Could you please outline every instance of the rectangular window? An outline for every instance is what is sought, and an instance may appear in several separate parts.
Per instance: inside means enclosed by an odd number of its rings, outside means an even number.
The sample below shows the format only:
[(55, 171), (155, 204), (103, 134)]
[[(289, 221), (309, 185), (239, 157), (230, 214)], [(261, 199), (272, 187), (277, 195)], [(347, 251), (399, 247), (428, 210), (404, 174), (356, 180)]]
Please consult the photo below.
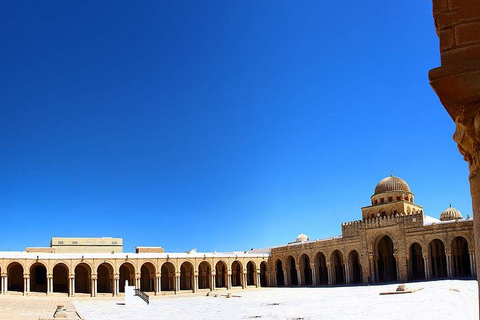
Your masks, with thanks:
[(75, 245), (79, 243), (76, 241), (72, 241), (72, 245), (73, 244)]
[(64, 244), (64, 241), (58, 241), (58, 244)]
[(388, 197), (388, 201), (391, 202), (393, 201), (393, 197)]
[(400, 195), (399, 197), (398, 195), (396, 199), (398, 200), (396, 201), (398, 201), (402, 200), (401, 199)]

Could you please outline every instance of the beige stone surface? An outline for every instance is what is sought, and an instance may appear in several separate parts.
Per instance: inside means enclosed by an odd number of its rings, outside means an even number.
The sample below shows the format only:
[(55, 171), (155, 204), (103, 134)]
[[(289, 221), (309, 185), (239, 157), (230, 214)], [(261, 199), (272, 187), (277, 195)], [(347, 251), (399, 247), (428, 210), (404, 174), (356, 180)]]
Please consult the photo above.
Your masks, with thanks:
[(5, 320), (37, 320), (41, 317), (47, 318), (52, 317), (58, 305), (64, 305), (67, 310), (76, 310), (72, 302), (72, 300), (65, 296), (58, 297), (50, 296), (49, 297), (45, 296), (42, 297), (38, 296), (29, 296), (27, 297), (15, 295), (0, 295), (0, 319)]

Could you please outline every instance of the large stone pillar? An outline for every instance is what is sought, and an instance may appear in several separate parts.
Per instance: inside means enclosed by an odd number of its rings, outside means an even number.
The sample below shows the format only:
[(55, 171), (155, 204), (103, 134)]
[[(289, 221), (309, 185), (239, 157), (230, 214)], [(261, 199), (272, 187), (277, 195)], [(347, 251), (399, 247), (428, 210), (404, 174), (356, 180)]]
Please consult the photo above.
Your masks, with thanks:
[(289, 286), (288, 275), (288, 271), (286, 267), (283, 268), (284, 278), (284, 286)]
[(333, 283), (332, 267), (330, 262), (328, 262), (326, 263), (327, 267), (328, 283), (328, 285), (332, 285)]
[[(433, 13), (436, 31), (440, 41), (441, 66), (429, 72), (430, 83), (447, 111), (456, 124), (456, 129), (453, 138), (458, 145), (458, 149), (468, 163), (470, 172), (469, 177), (472, 200), (474, 226), (475, 244), (476, 251), (480, 253), (480, 0), (433, 0)], [(480, 263), (479, 255), (476, 255), (476, 270)]]
[(317, 285), (316, 270), (314, 265), (311, 265), (310, 267), (311, 271), (312, 285), (315, 286)]
[(297, 286), (302, 286), (304, 284), (302, 280), (301, 274), (301, 270), (300, 269), (296, 269), (297, 279)]

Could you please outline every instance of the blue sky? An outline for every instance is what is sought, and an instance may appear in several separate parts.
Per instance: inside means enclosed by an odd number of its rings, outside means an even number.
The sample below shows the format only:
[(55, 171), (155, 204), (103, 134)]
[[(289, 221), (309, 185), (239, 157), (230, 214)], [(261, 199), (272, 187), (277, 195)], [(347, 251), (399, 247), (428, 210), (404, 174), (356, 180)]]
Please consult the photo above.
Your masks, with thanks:
[(340, 234), (342, 222), (361, 219), (360, 207), (368, 205), (376, 183), (392, 172), (407, 181), (427, 214), (437, 217), (451, 203), (465, 215), (471, 212), (467, 167), (451, 138), (455, 127), (428, 83), (427, 71), (440, 65), (438, 41), (433, 24), (431, 2), (414, 0), (396, 1), (366, 1), (99, 1), (4, 1), (0, 13), (0, 207), (1, 225), (0, 250), (21, 250), (28, 246), (48, 246), (51, 236), (123, 236), (126, 251), (133, 251), (135, 246), (163, 246), (168, 251), (183, 251), (196, 248), (200, 251), (227, 251), (272, 246), (292, 241), (301, 232), (317, 239)]

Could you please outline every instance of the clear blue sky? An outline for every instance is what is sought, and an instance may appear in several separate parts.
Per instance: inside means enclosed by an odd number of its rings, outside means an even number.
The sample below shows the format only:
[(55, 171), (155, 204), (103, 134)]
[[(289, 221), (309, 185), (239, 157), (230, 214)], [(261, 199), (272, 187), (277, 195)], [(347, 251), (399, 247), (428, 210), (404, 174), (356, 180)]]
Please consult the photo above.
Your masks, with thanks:
[(27, 246), (48, 246), (51, 236), (123, 236), (127, 252), (138, 246), (162, 246), (171, 252), (196, 248), (200, 251), (223, 251), (265, 247), (293, 241), (300, 232), (316, 239), (341, 234), (341, 223), (362, 218), (360, 207), (368, 205), (376, 183), (391, 172), (407, 181), (427, 214), (437, 217), (451, 203), (465, 215), (471, 212), (467, 167), (451, 138), (455, 127), (428, 83), (427, 71), (440, 65), (438, 42), (433, 23), (431, 1), (129, 1), (2, 1), (0, 21), (0, 250), (22, 250)]

